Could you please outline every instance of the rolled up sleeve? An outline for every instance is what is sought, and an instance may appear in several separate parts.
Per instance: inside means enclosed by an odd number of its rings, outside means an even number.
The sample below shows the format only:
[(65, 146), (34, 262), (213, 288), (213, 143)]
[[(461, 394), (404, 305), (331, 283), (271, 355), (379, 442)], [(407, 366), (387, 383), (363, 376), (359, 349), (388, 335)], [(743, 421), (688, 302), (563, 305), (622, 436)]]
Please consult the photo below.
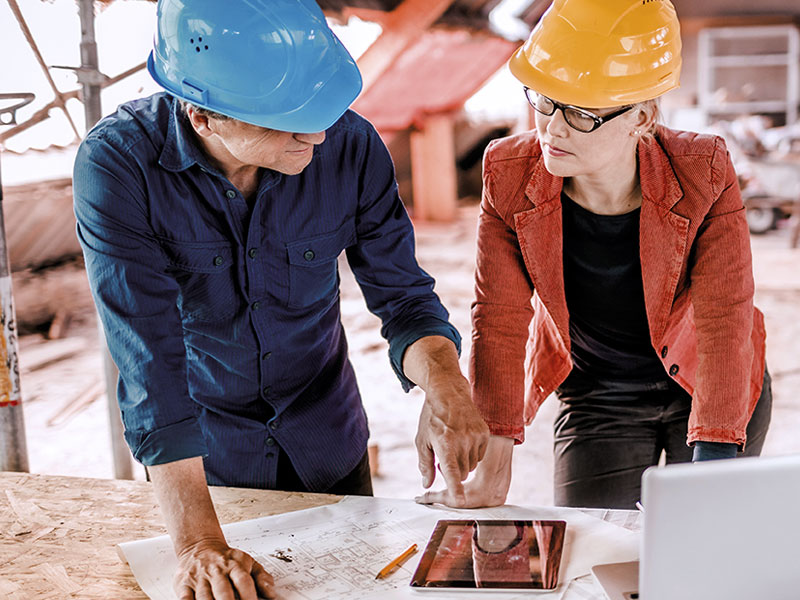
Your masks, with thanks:
[(697, 331), (698, 363), (692, 410), (689, 422), (689, 443), (698, 440), (744, 444), (751, 403), (749, 382), (754, 350), (752, 342), (754, 285), (749, 233), (735, 172), (720, 140), (715, 158), (715, 174), (716, 199), (699, 229), (693, 250), (693, 262), (691, 268), (691, 297)]
[(133, 161), (127, 160), (125, 148), (116, 147), (99, 137), (89, 136), (79, 149), (74, 168), (73, 189), (78, 238), (82, 247), (91, 289), (105, 333), (110, 353), (120, 372), (117, 394), (127, 442), (135, 458), (145, 465), (159, 464), (196, 456), (206, 456), (208, 451), (197, 417), (197, 407), (189, 395), (186, 374), (186, 359), (181, 320), (177, 306), (178, 285), (167, 272), (167, 260), (150, 227), (142, 175)]
[(525, 357), (529, 326), (534, 313), (531, 303), (534, 288), (527, 274), (516, 233), (498, 212), (493, 201), (491, 164), (488, 158), (490, 144), (484, 163), (483, 192), (478, 227), (475, 284), (475, 301), (472, 307), (472, 351), (470, 359), (470, 377), (474, 401), (492, 434), (514, 438), (516, 443), (524, 442)]
[(433, 290), (434, 281), (416, 262), (413, 227), (398, 193), (393, 164), (387, 149), (374, 129), (370, 128), (367, 142), (364, 146), (359, 181), (359, 207), (356, 221), (357, 243), (347, 250), (347, 258), (371, 312), (382, 320), (381, 334), (389, 343), (390, 363), (406, 392), (415, 385), (403, 374), (402, 363), (406, 349), (420, 338), (433, 335), (446, 337), (452, 341), (460, 354), (461, 338), (458, 332), (449, 322), (448, 313)]

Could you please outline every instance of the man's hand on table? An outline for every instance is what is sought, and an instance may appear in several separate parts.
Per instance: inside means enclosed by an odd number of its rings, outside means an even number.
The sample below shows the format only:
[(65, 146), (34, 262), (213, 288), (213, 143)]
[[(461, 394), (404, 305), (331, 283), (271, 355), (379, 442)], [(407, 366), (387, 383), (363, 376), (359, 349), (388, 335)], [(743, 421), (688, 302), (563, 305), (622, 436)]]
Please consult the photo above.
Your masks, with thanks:
[(511, 462), (513, 451), (514, 439), (491, 435), (485, 455), (476, 468), (474, 477), (463, 485), (459, 482), (463, 495), (458, 497), (448, 483), (448, 489), (437, 491), (429, 491), (416, 498), (417, 503), (428, 504), (439, 503), (450, 507), (461, 508), (477, 508), (504, 505), (508, 492), (511, 479)]
[(276, 598), (273, 578), (248, 554), (227, 545), (210, 496), (203, 467), (202, 458), (195, 457), (148, 467), (155, 494), (172, 540), (180, 564), (173, 584), (179, 600), (256, 600), (260, 598)]
[(439, 460), (439, 469), (444, 477), (453, 506), (466, 505), (466, 500), (463, 482), (485, 454), (489, 436), (489, 430), (472, 401), (470, 388), (458, 365), (458, 357), (453, 343), (448, 338), (429, 336), (418, 340), (407, 348), (403, 363), (405, 375), (425, 391), (425, 400), (421, 411), (416, 441), (423, 487), (428, 488), (434, 483), (436, 475), (435, 459)]
[(179, 568), (174, 581), (174, 588), (179, 600), (255, 600), (259, 598), (276, 598), (273, 577), (256, 561), (248, 553), (229, 547), (224, 541), (214, 540), (202, 540), (184, 550), (179, 556)]

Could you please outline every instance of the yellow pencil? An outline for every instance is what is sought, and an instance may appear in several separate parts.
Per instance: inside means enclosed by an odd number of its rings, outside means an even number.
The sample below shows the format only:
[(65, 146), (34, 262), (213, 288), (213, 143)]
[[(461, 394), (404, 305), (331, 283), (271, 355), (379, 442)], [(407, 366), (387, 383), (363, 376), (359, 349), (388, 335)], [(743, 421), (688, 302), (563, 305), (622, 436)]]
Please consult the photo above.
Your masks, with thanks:
[(399, 556), (394, 559), (388, 564), (376, 575), (376, 579), (384, 578), (400, 566), (417, 551), (417, 544), (413, 544)]

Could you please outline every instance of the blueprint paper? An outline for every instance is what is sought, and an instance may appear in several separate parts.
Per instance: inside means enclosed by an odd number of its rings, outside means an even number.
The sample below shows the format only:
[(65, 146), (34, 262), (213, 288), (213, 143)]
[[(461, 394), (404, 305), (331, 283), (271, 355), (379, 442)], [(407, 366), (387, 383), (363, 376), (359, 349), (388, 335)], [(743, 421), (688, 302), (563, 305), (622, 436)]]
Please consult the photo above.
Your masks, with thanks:
[[(248, 552), (273, 575), (282, 600), (331, 600), (359, 598), (396, 599), (406, 598), (447, 600), (464, 597), (464, 592), (417, 592), (408, 585), (436, 522), (441, 519), (562, 519), (567, 521), (567, 532), (558, 589), (552, 592), (537, 592), (534, 596), (541, 600), (565, 599), (564, 591), (572, 579), (588, 574), (596, 563), (635, 560), (638, 556), (638, 534), (573, 509), (557, 508), (526, 508), (510, 506), (476, 510), (458, 510), (420, 505), (412, 501), (349, 496), (336, 504), (225, 525), (223, 529), (229, 545)], [(178, 564), (168, 535), (120, 544), (120, 549), (143, 591), (153, 600), (176, 600), (171, 584)], [(414, 542), (421, 550), (386, 579), (375, 580), (376, 573)], [(503, 592), (503, 600), (531, 599), (531, 593)], [(469, 591), (469, 597), (498, 598), (497, 592)]]

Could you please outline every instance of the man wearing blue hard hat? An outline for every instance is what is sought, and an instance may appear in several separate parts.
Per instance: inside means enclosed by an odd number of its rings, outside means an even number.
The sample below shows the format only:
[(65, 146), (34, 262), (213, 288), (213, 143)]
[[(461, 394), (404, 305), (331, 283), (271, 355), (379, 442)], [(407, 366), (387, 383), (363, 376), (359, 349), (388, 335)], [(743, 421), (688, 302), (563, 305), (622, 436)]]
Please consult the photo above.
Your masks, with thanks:
[(361, 90), (361, 77), (353, 60), (327, 26), (320, 8), (310, 0), (159, 0), (156, 43), (148, 62), (149, 72), (167, 91), (124, 104), (87, 134), (77, 156), (74, 175), (75, 210), (91, 286), (112, 355), (120, 371), (118, 395), (127, 440), (135, 457), (147, 467), (180, 562), (175, 590), (182, 599), (274, 597), (273, 578), (248, 555), (227, 546), (209, 497), (207, 484), (352, 494), (372, 494), (366, 451), (368, 429), (340, 320), (337, 257), (344, 250), (370, 310), (381, 318), (391, 363), (406, 390), (417, 383), (426, 393), (416, 440), (424, 486), (432, 485), (435, 454), (451, 493), (463, 497), (462, 482), (484, 454), (489, 432), (472, 403), (467, 382), (458, 368), (459, 337), (433, 290), (433, 280), (415, 263), (413, 229), (398, 195), (390, 155), (371, 125), (347, 108)]

